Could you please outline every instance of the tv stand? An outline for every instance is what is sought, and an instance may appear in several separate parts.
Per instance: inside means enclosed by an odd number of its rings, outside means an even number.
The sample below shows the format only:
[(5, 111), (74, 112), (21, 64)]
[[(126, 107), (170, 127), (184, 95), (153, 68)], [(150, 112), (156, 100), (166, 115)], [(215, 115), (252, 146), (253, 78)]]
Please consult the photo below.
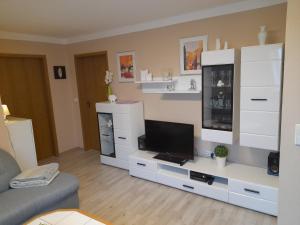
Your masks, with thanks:
[(236, 163), (229, 163), (225, 168), (218, 168), (216, 161), (210, 158), (199, 157), (195, 157), (181, 166), (177, 163), (161, 160), (156, 158), (157, 153), (142, 151), (137, 151), (129, 156), (129, 171), (130, 175), (179, 189), (225, 202), (254, 210), (276, 216), (278, 213), (278, 191), (279, 181), (278, 177), (268, 175), (266, 169), (244, 165)]
[(165, 153), (160, 153), (158, 154), (152, 158), (157, 159), (170, 162), (178, 164), (181, 166), (183, 166), (188, 160), (180, 158), (181, 157), (177, 157), (173, 155)]

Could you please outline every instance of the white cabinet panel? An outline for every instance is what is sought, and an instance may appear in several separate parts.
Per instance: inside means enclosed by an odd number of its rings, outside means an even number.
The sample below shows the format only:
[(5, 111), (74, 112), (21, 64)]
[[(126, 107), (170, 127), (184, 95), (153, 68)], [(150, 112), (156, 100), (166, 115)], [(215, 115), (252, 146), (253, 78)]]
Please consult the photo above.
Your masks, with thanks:
[(283, 51), (283, 45), (280, 43), (278, 44), (263, 45), (255, 46), (243, 47), (241, 50), (241, 58), (242, 62), (247, 61), (257, 61), (272, 60), (276, 60), (276, 59), (280, 60), (282, 59)]
[(202, 52), (202, 65), (216, 65), (229, 64), (233, 64), (235, 61), (235, 54), (234, 49), (226, 49), (228, 50), (224, 50), (206, 51)]
[(161, 173), (157, 173), (157, 174), (156, 178), (159, 183), (169, 186), (183, 190), (191, 192), (195, 192), (195, 187), (189, 179), (182, 179), (174, 177)]
[(130, 146), (131, 140), (130, 133), (128, 131), (124, 130), (115, 129), (114, 131), (115, 143), (118, 144), (128, 146)]
[(245, 133), (261, 135), (265, 135), (274, 136), (278, 135), (279, 129), (279, 113), (277, 112), (267, 112), (245, 111), (241, 111), (240, 118), (240, 131), (241, 133)]
[(256, 198), (258, 198), (274, 202), (277, 202), (278, 200), (278, 189), (273, 188), (259, 185), (246, 182), (232, 179), (229, 179), (229, 184), (228, 182), (229, 187), (229, 191), (248, 196)]
[(278, 87), (242, 87), (241, 90), (241, 101), (240, 106), (241, 110), (246, 111), (260, 111), (275, 112), (279, 112), (280, 108), (280, 88)]
[(125, 113), (114, 113), (114, 118), (113, 116), (114, 124), (114, 128), (117, 129), (121, 129), (128, 130), (130, 126), (130, 118), (129, 114)]
[(244, 87), (259, 87), (276, 86), (280, 86), (281, 84), (281, 77), (282, 69), (281, 60), (274, 60), (272, 61), (247, 62), (242, 63), (241, 68), (241, 86)]
[(261, 135), (251, 134), (241, 133), (240, 136), (240, 145), (243, 146), (257, 148), (271, 150), (278, 151), (279, 149), (279, 140), (278, 136), (271, 136)]
[(116, 144), (115, 146), (116, 154), (117, 158), (123, 159), (127, 161), (129, 160), (129, 155), (133, 152), (135, 152), (133, 151), (135, 150), (130, 147), (123, 145)]
[(228, 144), (232, 144), (233, 142), (233, 136), (232, 132), (226, 131), (217, 130), (207, 129), (202, 128), (201, 133), (201, 138), (202, 140), (214, 142)]
[(213, 185), (208, 185), (207, 183), (199, 182), (193, 182), (195, 187), (195, 193), (208, 197), (222, 201), (227, 202), (228, 202), (228, 191), (227, 189), (218, 187), (213, 183)]
[(247, 208), (257, 211), (263, 212), (268, 214), (275, 215), (275, 217), (278, 213), (278, 207), (277, 203), (261, 199), (251, 197), (240, 194), (229, 192), (229, 203)]

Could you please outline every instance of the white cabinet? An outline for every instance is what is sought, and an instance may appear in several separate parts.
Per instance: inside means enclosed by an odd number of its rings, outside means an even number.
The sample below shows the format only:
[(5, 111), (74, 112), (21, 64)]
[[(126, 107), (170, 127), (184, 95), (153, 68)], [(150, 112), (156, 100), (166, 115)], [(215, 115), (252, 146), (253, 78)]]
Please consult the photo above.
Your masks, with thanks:
[(125, 169), (129, 169), (129, 155), (138, 149), (137, 138), (145, 133), (144, 128), (143, 105), (141, 102), (126, 102), (110, 103), (104, 102), (102, 103), (96, 103), (96, 109), (98, 116), (100, 141), (101, 145), (101, 163), (114, 166)]
[[(157, 153), (144, 151), (137, 151), (129, 156), (129, 175), (155, 182), (189, 192), (229, 203), (276, 216), (278, 213), (278, 191), (279, 181), (278, 177), (267, 175), (266, 169), (233, 163), (228, 163), (228, 165), (220, 170), (217, 166), (215, 160), (209, 158), (195, 157), (194, 161), (190, 161), (182, 166), (178, 164), (155, 159), (153, 157)], [(214, 181), (211, 185), (194, 179), (191, 175), (192, 171), (194, 173), (203, 173), (214, 177)]]
[(8, 130), (12, 146), (15, 152), (16, 160), (18, 163), (22, 171), (37, 166), (37, 160), (35, 144), (33, 130), (32, 126), (32, 122), (30, 119), (26, 119), (10, 117), (10, 119), (9, 120), (5, 120), (5, 124)]
[(238, 138), (239, 132), (238, 128), (239, 116), (239, 80), (238, 74), (237, 52), (233, 49), (225, 49), (227, 50), (206, 51), (202, 53), (202, 125), (201, 136), (202, 140), (227, 144), (233, 144)]
[(247, 47), (243, 47), (241, 51), (241, 76), (240, 127), (240, 145), (250, 147), (278, 151), (279, 146), (280, 124), (280, 112), (282, 84), (282, 60), (283, 44), (273, 44), (269, 45)]

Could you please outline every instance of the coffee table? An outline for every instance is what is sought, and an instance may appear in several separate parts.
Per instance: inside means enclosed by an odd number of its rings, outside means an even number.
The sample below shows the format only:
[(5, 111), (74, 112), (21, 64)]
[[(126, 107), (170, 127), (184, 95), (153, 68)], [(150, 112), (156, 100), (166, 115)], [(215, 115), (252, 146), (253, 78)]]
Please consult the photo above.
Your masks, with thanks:
[(61, 210), (57, 210), (45, 213), (37, 216), (24, 224), (25, 225), (112, 225), (112, 224), (108, 222), (98, 218), (83, 211), (78, 209), (59, 209)]

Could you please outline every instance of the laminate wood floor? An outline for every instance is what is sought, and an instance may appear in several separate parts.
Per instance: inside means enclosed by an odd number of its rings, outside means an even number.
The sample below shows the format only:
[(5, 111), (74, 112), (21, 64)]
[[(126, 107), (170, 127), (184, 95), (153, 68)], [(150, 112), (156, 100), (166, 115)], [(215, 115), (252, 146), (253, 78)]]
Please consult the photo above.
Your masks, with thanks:
[(277, 218), (270, 216), (197, 195), (141, 179), (129, 176), (128, 171), (100, 164), (99, 159), (99, 153), (93, 150), (87, 151), (80, 149), (74, 149), (61, 154), (59, 158), (54, 158), (48, 161), (58, 161), (60, 164), (60, 170), (66, 172), (76, 175), (80, 181), (80, 188), (79, 192), (80, 204), (81, 209), (94, 214), (117, 225), (277, 225)]

